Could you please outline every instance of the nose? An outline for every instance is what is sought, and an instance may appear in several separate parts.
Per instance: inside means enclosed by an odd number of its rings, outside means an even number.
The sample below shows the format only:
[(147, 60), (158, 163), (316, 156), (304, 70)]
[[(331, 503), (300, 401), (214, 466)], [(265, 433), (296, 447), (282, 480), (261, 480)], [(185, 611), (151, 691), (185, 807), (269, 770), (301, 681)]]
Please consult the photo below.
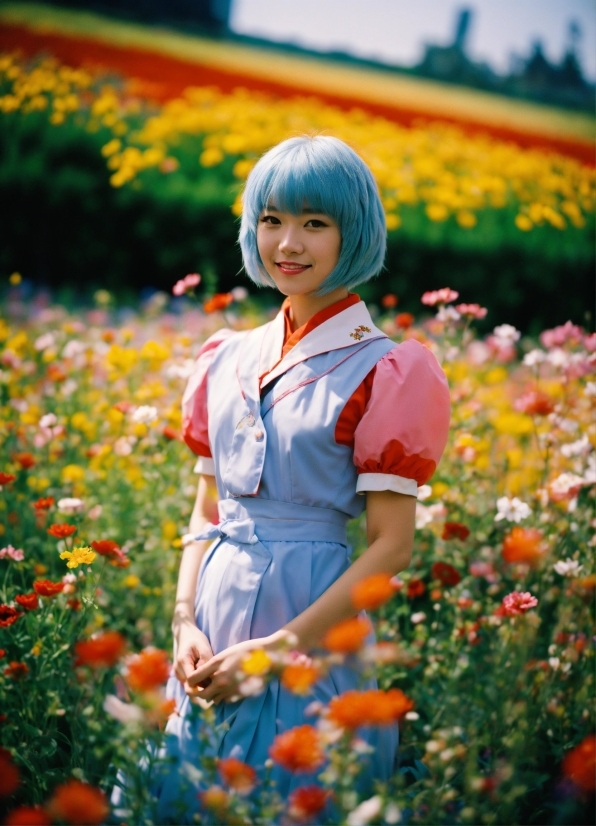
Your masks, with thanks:
[(288, 254), (301, 254), (304, 250), (304, 246), (300, 238), (299, 232), (294, 226), (289, 225), (285, 227), (279, 242), (279, 249), (281, 253)]

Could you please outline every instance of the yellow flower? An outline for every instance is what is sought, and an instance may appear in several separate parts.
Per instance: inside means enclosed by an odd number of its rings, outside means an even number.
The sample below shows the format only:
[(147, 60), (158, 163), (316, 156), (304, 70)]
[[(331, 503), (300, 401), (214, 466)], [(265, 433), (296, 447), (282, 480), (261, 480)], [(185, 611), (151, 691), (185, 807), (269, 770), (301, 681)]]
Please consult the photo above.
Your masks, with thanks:
[(70, 464), (63, 467), (61, 473), (62, 482), (79, 482), (83, 480), (85, 476), (85, 470), (81, 467), (75, 464)]
[(33, 646), (31, 650), (31, 654), (36, 657), (40, 655), (42, 648), (42, 646), (41, 642), (36, 642)]
[(131, 588), (137, 588), (140, 583), (140, 578), (133, 574), (129, 574), (124, 578), (123, 583), (126, 587)]
[(397, 214), (391, 213), (386, 215), (386, 227), (388, 231), (394, 230), (398, 228), (401, 224), (401, 218)]
[(449, 211), (447, 207), (443, 204), (437, 203), (429, 203), (426, 208), (426, 214), (429, 219), (435, 222), (441, 222), (447, 219), (449, 215)]
[(523, 214), (518, 214), (515, 219), (515, 223), (518, 229), (526, 232), (531, 230), (534, 225), (531, 219), (527, 215)]
[(244, 673), (250, 676), (261, 676), (267, 673), (270, 669), (272, 661), (268, 654), (262, 649), (256, 649), (245, 657), (242, 662), (241, 668)]
[(88, 546), (74, 547), (72, 551), (65, 551), (60, 554), (60, 558), (68, 560), (66, 564), (68, 568), (76, 568), (80, 565), (92, 563), (96, 557), (96, 553)]
[(22, 276), (19, 272), (15, 272), (10, 275), (9, 280), (10, 284), (12, 285), (16, 285), (20, 284), (22, 280)]

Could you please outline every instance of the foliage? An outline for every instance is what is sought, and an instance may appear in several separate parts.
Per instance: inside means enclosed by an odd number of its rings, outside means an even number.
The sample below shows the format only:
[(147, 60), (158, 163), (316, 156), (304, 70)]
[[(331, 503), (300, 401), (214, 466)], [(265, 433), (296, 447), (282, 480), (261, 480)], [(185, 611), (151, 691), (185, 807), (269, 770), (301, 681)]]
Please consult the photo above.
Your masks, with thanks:
[[(424, 296), (425, 305), (439, 304), (438, 316), (415, 324), (389, 309), (377, 322), (397, 341), (415, 335), (436, 353), (448, 374), (453, 402), (453, 427), (447, 451), (431, 485), (420, 488), (414, 560), (398, 580), (365, 582), (353, 596), (358, 607), (370, 607), (380, 645), (353, 652), (354, 629), (335, 633), (333, 656), (361, 656), (377, 670), (383, 695), (342, 697), (325, 714), (277, 744), (271, 756), (291, 766), (326, 759), (321, 782), (331, 796), (306, 788), (286, 802), (242, 765), (205, 758), (200, 822), (278, 822), (287, 804), (294, 821), (417, 823), (587, 823), (593, 785), (592, 698), (594, 689), (592, 633), (595, 464), (595, 338), (570, 324), (542, 334), (539, 346), (504, 324), (485, 340), (473, 336), (468, 323), (482, 308), (450, 304), (458, 296), (445, 291)], [(4, 463), (0, 469), (2, 528), (0, 564), (1, 795), (5, 812), (22, 805), (44, 805), (35, 816), (76, 823), (82, 800), (98, 824), (105, 816), (105, 800), (96, 787), (109, 794), (117, 768), (125, 769), (134, 789), (131, 812), (112, 814), (138, 824), (151, 818), (150, 764), (158, 771), (164, 719), (171, 711), (161, 695), (178, 559), (196, 488), (190, 453), (180, 439), (180, 396), (201, 341), (225, 322), (241, 330), (266, 320), (241, 293), (218, 304), (226, 310), (203, 314), (181, 296), (169, 308), (167, 296), (158, 293), (136, 314), (120, 317), (106, 290), (98, 294), (96, 310), (70, 314), (57, 305), (24, 304), (16, 275), (0, 326), (0, 436)], [(379, 785), (374, 797), (361, 801), (353, 789), (359, 763), (357, 724), (365, 715), (378, 725), (401, 716), (401, 769), (387, 786)], [(305, 664), (277, 661), (257, 652), (243, 666), (248, 679), (265, 681), (279, 675), (291, 690), (306, 692), (326, 662), (324, 652)], [(357, 552), (364, 547), (364, 524), (353, 522), (351, 536)], [(206, 754), (213, 737), (209, 712), (195, 708), (204, 723)]]

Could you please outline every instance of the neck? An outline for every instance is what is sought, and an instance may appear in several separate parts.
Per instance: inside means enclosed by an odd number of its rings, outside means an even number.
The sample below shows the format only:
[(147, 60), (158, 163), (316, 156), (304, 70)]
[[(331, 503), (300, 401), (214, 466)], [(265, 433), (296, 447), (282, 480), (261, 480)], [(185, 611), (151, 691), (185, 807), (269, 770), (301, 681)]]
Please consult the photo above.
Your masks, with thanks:
[(348, 291), (345, 287), (340, 287), (327, 294), (319, 296), (312, 293), (295, 295), (289, 296), (293, 330), (297, 329), (305, 324), (317, 313), (338, 301), (348, 296)]

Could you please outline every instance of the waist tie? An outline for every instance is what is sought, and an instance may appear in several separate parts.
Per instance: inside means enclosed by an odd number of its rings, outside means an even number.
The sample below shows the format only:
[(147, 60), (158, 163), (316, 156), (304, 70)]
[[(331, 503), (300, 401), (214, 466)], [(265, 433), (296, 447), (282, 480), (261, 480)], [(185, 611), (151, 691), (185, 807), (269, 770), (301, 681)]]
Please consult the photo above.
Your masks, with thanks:
[(207, 523), (199, 534), (186, 534), (183, 538), (183, 545), (193, 540), (201, 540), (225, 537), (241, 544), (254, 544), (260, 541), (315, 541), (347, 544), (346, 533), (346, 526), (349, 516), (345, 513), (327, 508), (320, 508), (272, 500), (244, 497), (220, 500), (218, 506), (220, 520), (218, 524)]

